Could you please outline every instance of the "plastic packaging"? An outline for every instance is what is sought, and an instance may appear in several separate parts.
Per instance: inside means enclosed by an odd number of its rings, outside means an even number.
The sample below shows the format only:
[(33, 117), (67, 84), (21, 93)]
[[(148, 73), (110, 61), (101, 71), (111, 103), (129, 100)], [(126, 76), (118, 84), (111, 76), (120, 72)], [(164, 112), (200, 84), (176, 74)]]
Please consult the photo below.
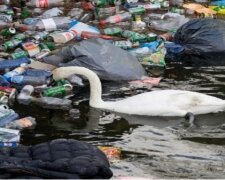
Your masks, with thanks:
[(17, 98), (18, 103), (21, 104), (27, 105), (31, 103), (32, 99), (32, 98), (31, 96), (34, 91), (34, 87), (30, 85), (27, 85), (23, 87), (23, 88), (18, 95)]
[(64, 4), (64, 0), (31, 0), (25, 4), (29, 7), (47, 8), (52, 7), (54, 7), (63, 6)]
[(100, 33), (100, 31), (96, 28), (94, 27), (81, 22), (75, 20), (73, 21), (72, 21), (70, 25), (72, 27), (67, 31), (71, 31), (75, 36), (76, 37), (81, 37), (82, 30), (83, 31), (96, 33)]

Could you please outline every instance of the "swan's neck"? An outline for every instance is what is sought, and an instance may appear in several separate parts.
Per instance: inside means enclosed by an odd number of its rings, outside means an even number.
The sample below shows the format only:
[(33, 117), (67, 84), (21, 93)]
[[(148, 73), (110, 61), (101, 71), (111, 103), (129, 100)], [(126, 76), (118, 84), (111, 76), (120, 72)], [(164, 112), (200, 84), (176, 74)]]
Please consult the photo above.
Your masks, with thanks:
[(57, 69), (56, 69), (54, 73), (53, 72), (55, 81), (57, 79), (59, 79), (66, 78), (74, 74), (82, 75), (86, 77), (88, 80), (90, 84), (90, 100), (89, 102), (90, 106), (99, 108), (102, 106), (103, 102), (101, 97), (102, 93), (102, 89), (100, 80), (98, 76), (93, 72), (86, 68), (78, 67), (62, 67)]

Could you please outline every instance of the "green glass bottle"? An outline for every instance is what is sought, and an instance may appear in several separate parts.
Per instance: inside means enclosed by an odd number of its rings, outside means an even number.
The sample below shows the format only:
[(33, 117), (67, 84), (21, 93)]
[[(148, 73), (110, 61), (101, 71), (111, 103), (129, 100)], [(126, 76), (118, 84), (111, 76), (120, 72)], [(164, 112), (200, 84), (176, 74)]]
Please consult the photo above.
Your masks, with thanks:
[(2, 30), (1, 34), (4, 36), (11, 36), (15, 34), (16, 33), (16, 29), (12, 27), (5, 29)]
[(62, 97), (68, 94), (68, 92), (71, 92), (72, 90), (72, 86), (60, 85), (62, 86), (58, 86), (47, 89), (43, 92), (43, 95), (46, 97), (55, 97), (59, 96)]
[(23, 57), (27, 57), (28, 55), (29, 54), (25, 51), (22, 50), (11, 54), (11, 56), (13, 59), (17, 59)]
[(130, 8), (129, 11), (132, 15), (141, 15), (145, 13), (145, 11), (144, 7), (133, 7), (135, 8)]
[(112, 36), (121, 35), (122, 31), (122, 29), (118, 27), (114, 27), (110, 28), (107, 28), (103, 30), (104, 32), (104, 34)]

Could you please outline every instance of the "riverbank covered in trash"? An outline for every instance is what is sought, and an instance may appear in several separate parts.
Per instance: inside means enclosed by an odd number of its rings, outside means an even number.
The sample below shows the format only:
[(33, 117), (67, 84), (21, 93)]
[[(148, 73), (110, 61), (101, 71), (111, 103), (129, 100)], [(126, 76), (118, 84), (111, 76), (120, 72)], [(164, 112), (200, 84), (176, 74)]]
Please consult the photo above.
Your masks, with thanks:
[[(83, 1), (44, 0), (14, 1), (2, 0), (0, 7), (0, 27), (1, 31), (0, 62), (0, 147), (17, 147), (24, 145), (34, 145), (61, 138), (74, 139), (92, 144), (96, 146), (107, 155), (115, 178), (137, 177), (166, 178), (220, 178), (224, 176), (224, 112), (197, 116), (193, 124), (182, 117), (151, 117), (114, 113), (90, 107), (90, 90), (88, 80), (80, 75), (75, 75), (67, 71), (53, 70), (59, 67), (75, 66), (88, 68), (96, 73), (102, 82), (102, 100), (107, 101), (116, 101), (145, 92), (167, 89), (194, 91), (220, 98), (225, 100), (224, 71), (225, 24), (223, 20), (223, 1), (175, 1), (160, 0), (142, 1), (135, 0), (117, 1), (105, 0)], [(105, 160), (105, 167), (109, 168)], [(96, 85), (91, 81), (92, 87)], [(106, 177), (111, 177), (110, 172)]]

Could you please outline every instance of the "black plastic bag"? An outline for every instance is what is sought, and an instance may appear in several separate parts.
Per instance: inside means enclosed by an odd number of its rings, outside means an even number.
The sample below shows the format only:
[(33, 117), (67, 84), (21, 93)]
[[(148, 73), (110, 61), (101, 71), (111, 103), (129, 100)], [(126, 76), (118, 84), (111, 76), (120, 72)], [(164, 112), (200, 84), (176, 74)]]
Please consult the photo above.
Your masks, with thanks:
[(209, 19), (195, 19), (191, 20), (179, 28), (176, 33), (174, 39), (175, 43), (182, 45), (184, 49), (181, 54), (177, 54), (171, 58), (167, 56), (167, 63), (179, 62), (184, 66), (225, 66), (225, 23), (223, 20)]
[(211, 19), (193, 19), (195, 20), (191, 20), (179, 28), (175, 35), (174, 39), (176, 44), (177, 43), (183, 45), (185, 54), (198, 55), (203, 55), (201, 56), (207, 55), (212, 53), (225, 54), (225, 21), (221, 20)]
[(56, 55), (50, 56), (43, 60), (47, 63), (53, 64), (57, 66), (78, 66), (85, 67), (96, 72), (101, 79), (106, 80), (112, 80), (116, 81), (125, 80), (132, 80), (141, 79), (141, 77), (146, 75), (145, 70), (136, 58), (125, 51), (104, 40), (100, 39), (89, 39), (91, 40), (86, 40), (74, 45), (71, 45), (64, 48)]

